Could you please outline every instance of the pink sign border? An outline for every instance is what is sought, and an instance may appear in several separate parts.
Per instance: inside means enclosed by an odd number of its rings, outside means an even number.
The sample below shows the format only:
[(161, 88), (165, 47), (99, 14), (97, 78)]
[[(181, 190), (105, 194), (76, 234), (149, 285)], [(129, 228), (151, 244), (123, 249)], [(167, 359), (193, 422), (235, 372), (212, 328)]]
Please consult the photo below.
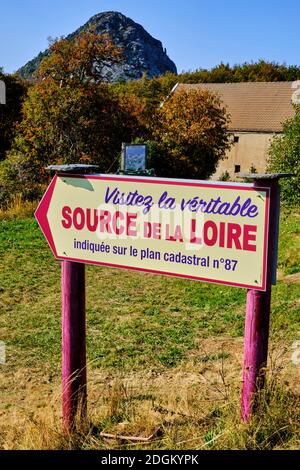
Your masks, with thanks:
[[(265, 292), (267, 283), (268, 236), (269, 234), (269, 217), (270, 195), (270, 188), (251, 185), (246, 186), (239, 183), (235, 184), (214, 182), (207, 182), (188, 180), (174, 180), (154, 177), (148, 178), (141, 177), (137, 178), (132, 177), (112, 175), (86, 175), (68, 174), (64, 173), (55, 175), (45, 193), (35, 212), (35, 217), (56, 259), (88, 264), (129, 270), (167, 276), (194, 280), (216, 284), (252, 289)], [(252, 285), (208, 279), (204, 277), (193, 276), (173, 273), (166, 271), (160, 271), (110, 263), (94, 261), (58, 256), (51, 231), (47, 216), (51, 201), (58, 177), (65, 177), (91, 179), (110, 181), (123, 181), (156, 184), (161, 184), (185, 186), (210, 187), (226, 189), (234, 189), (260, 191), (266, 191), (266, 204), (264, 222), (264, 242), (262, 286)]]

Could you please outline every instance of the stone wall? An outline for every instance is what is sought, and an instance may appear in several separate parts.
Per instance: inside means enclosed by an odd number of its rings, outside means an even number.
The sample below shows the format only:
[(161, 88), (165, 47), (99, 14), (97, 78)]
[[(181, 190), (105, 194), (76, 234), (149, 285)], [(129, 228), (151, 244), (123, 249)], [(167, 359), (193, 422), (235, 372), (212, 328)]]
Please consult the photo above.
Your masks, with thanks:
[(239, 132), (235, 132), (233, 136), (234, 141), (232, 147), (227, 153), (226, 159), (220, 161), (216, 172), (212, 177), (212, 179), (219, 179), (222, 174), (227, 171), (230, 175), (230, 179), (235, 179), (235, 174), (241, 172), (249, 172), (252, 166), (255, 168), (258, 173), (265, 172), (266, 168), (269, 144), (275, 134), (271, 133)]

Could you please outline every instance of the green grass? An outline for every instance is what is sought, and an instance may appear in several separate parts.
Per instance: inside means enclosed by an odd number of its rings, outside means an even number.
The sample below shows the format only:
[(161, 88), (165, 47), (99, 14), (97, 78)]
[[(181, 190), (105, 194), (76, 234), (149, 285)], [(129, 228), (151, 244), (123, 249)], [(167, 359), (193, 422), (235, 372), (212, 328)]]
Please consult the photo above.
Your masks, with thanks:
[(283, 269), (285, 274), (291, 274), (295, 273), (300, 272), (300, 215), (299, 211), (285, 209), (281, 218), (280, 225), (279, 252), (279, 262), (278, 264), (279, 268)]
[[(245, 290), (216, 285), (99, 267), (87, 267), (87, 307), (88, 357), (95, 367), (120, 367), (129, 369), (151, 363), (153, 367), (173, 367), (185, 358), (188, 352), (196, 348), (198, 337), (223, 336), (239, 337), (243, 335), (245, 311)], [(45, 362), (55, 368), (60, 356), (60, 265), (54, 258), (34, 219), (0, 222), (0, 294), (1, 310), (0, 323), (1, 339), (8, 344), (8, 353), (15, 361), (20, 360), (28, 366)], [(299, 284), (280, 282), (273, 289), (272, 314), (272, 333), (292, 338), (300, 328)], [(300, 218), (294, 214), (286, 214), (282, 217), (279, 256), (279, 265), (287, 275), (298, 270)]]
[[(220, 395), (227, 400), (229, 387), (223, 378), (217, 396), (213, 385), (207, 396), (200, 395), (198, 379), (203, 373), (216, 371), (216, 366), (226, 365), (229, 375), (235, 352), (228, 345), (226, 352), (218, 342), (223, 338), (235, 340), (241, 345), (244, 329), (246, 290), (242, 289), (167, 277), (99, 267), (88, 266), (86, 283), (87, 295), (87, 352), (92, 383), (92, 395), (97, 411), (98, 393), (104, 397), (100, 409), (109, 409), (99, 417), (94, 418), (100, 427), (110, 430), (119, 423), (134, 421), (134, 433), (149, 421), (149, 430), (157, 417), (154, 401), (171, 406), (179, 413), (176, 426), (162, 424), (164, 436), (157, 444), (157, 448), (188, 448), (192, 445), (184, 442), (199, 432), (202, 444), (208, 448), (272, 448), (273, 434), (283, 435), (278, 429), (289, 429), (286, 440), (293, 446), (294, 442), (291, 409), (285, 410), (285, 395), (281, 395), (274, 406), (276, 416), (245, 430), (239, 428), (238, 397), (234, 402), (235, 415), (225, 404), (219, 404)], [(4, 398), (0, 404), (0, 414), (18, 410), (29, 393), (40, 395), (42, 387), (46, 387), (45, 398), (53, 393), (52, 382), (59, 381), (61, 348), (60, 264), (54, 258), (34, 218), (7, 220), (0, 220), (0, 340), (5, 342), (7, 347), (7, 364), (0, 369), (3, 376), (0, 392)], [(297, 274), (300, 270), (300, 217), (298, 212), (282, 212), (278, 262), (280, 279), (272, 292), (271, 332), (270, 345), (283, 344), (288, 349), (299, 336), (300, 328), (300, 290)], [(71, 444), (53, 443), (48, 447), (67, 446), (85, 448), (94, 447), (85, 440)], [(126, 383), (150, 376), (148, 387), (137, 384), (128, 389)], [(213, 416), (199, 428), (200, 413), (204, 411)], [(111, 384), (111, 379), (124, 381), (120, 389)], [(206, 350), (204, 345), (211, 341), (217, 345), (213, 350)], [(240, 378), (240, 362), (235, 363), (235, 375)], [(0, 447), (14, 447), (15, 435), (10, 444), (0, 443)], [(240, 381), (229, 384), (239, 392)], [(31, 381), (35, 390), (25, 393)], [(157, 378), (158, 382), (154, 391), (150, 386)], [(165, 412), (161, 411), (161, 421), (165, 424)], [(184, 382), (185, 377), (192, 377), (192, 382)], [(192, 421), (181, 416), (193, 416)], [(32, 448), (31, 440), (25, 447)], [(21, 428), (18, 436), (24, 436)], [(291, 373), (298, 374), (295, 367)], [(139, 401), (142, 408), (137, 411)]]

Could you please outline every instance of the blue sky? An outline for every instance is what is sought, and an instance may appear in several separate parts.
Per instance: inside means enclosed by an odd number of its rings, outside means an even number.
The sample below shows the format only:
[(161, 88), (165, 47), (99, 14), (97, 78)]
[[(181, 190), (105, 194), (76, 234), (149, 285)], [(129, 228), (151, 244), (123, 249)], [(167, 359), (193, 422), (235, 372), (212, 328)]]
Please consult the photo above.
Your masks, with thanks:
[(299, 47), (300, 0), (209, 0), (68, 0), (0, 0), (0, 64), (6, 72), (13, 72), (48, 46), (47, 38), (66, 35), (85, 23), (94, 14), (106, 11), (120, 11), (145, 27), (148, 32), (163, 42), (171, 59), (176, 63), (179, 72), (183, 70), (194, 70), (198, 68), (209, 68), (223, 61), (232, 64), (263, 59), (300, 66)]

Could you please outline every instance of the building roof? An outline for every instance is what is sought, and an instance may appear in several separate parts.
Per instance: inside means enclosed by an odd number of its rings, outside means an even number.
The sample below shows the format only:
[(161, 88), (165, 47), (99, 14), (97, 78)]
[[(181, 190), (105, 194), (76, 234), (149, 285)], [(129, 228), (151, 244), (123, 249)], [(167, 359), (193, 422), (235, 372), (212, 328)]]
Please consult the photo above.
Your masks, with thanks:
[(178, 84), (174, 92), (184, 89), (186, 90), (204, 88), (218, 94), (226, 107), (231, 119), (229, 126), (229, 131), (272, 132), (282, 132), (282, 123), (294, 115), (294, 108), (292, 104), (292, 94), (296, 91), (292, 86), (294, 82), (243, 82), (240, 83)]

